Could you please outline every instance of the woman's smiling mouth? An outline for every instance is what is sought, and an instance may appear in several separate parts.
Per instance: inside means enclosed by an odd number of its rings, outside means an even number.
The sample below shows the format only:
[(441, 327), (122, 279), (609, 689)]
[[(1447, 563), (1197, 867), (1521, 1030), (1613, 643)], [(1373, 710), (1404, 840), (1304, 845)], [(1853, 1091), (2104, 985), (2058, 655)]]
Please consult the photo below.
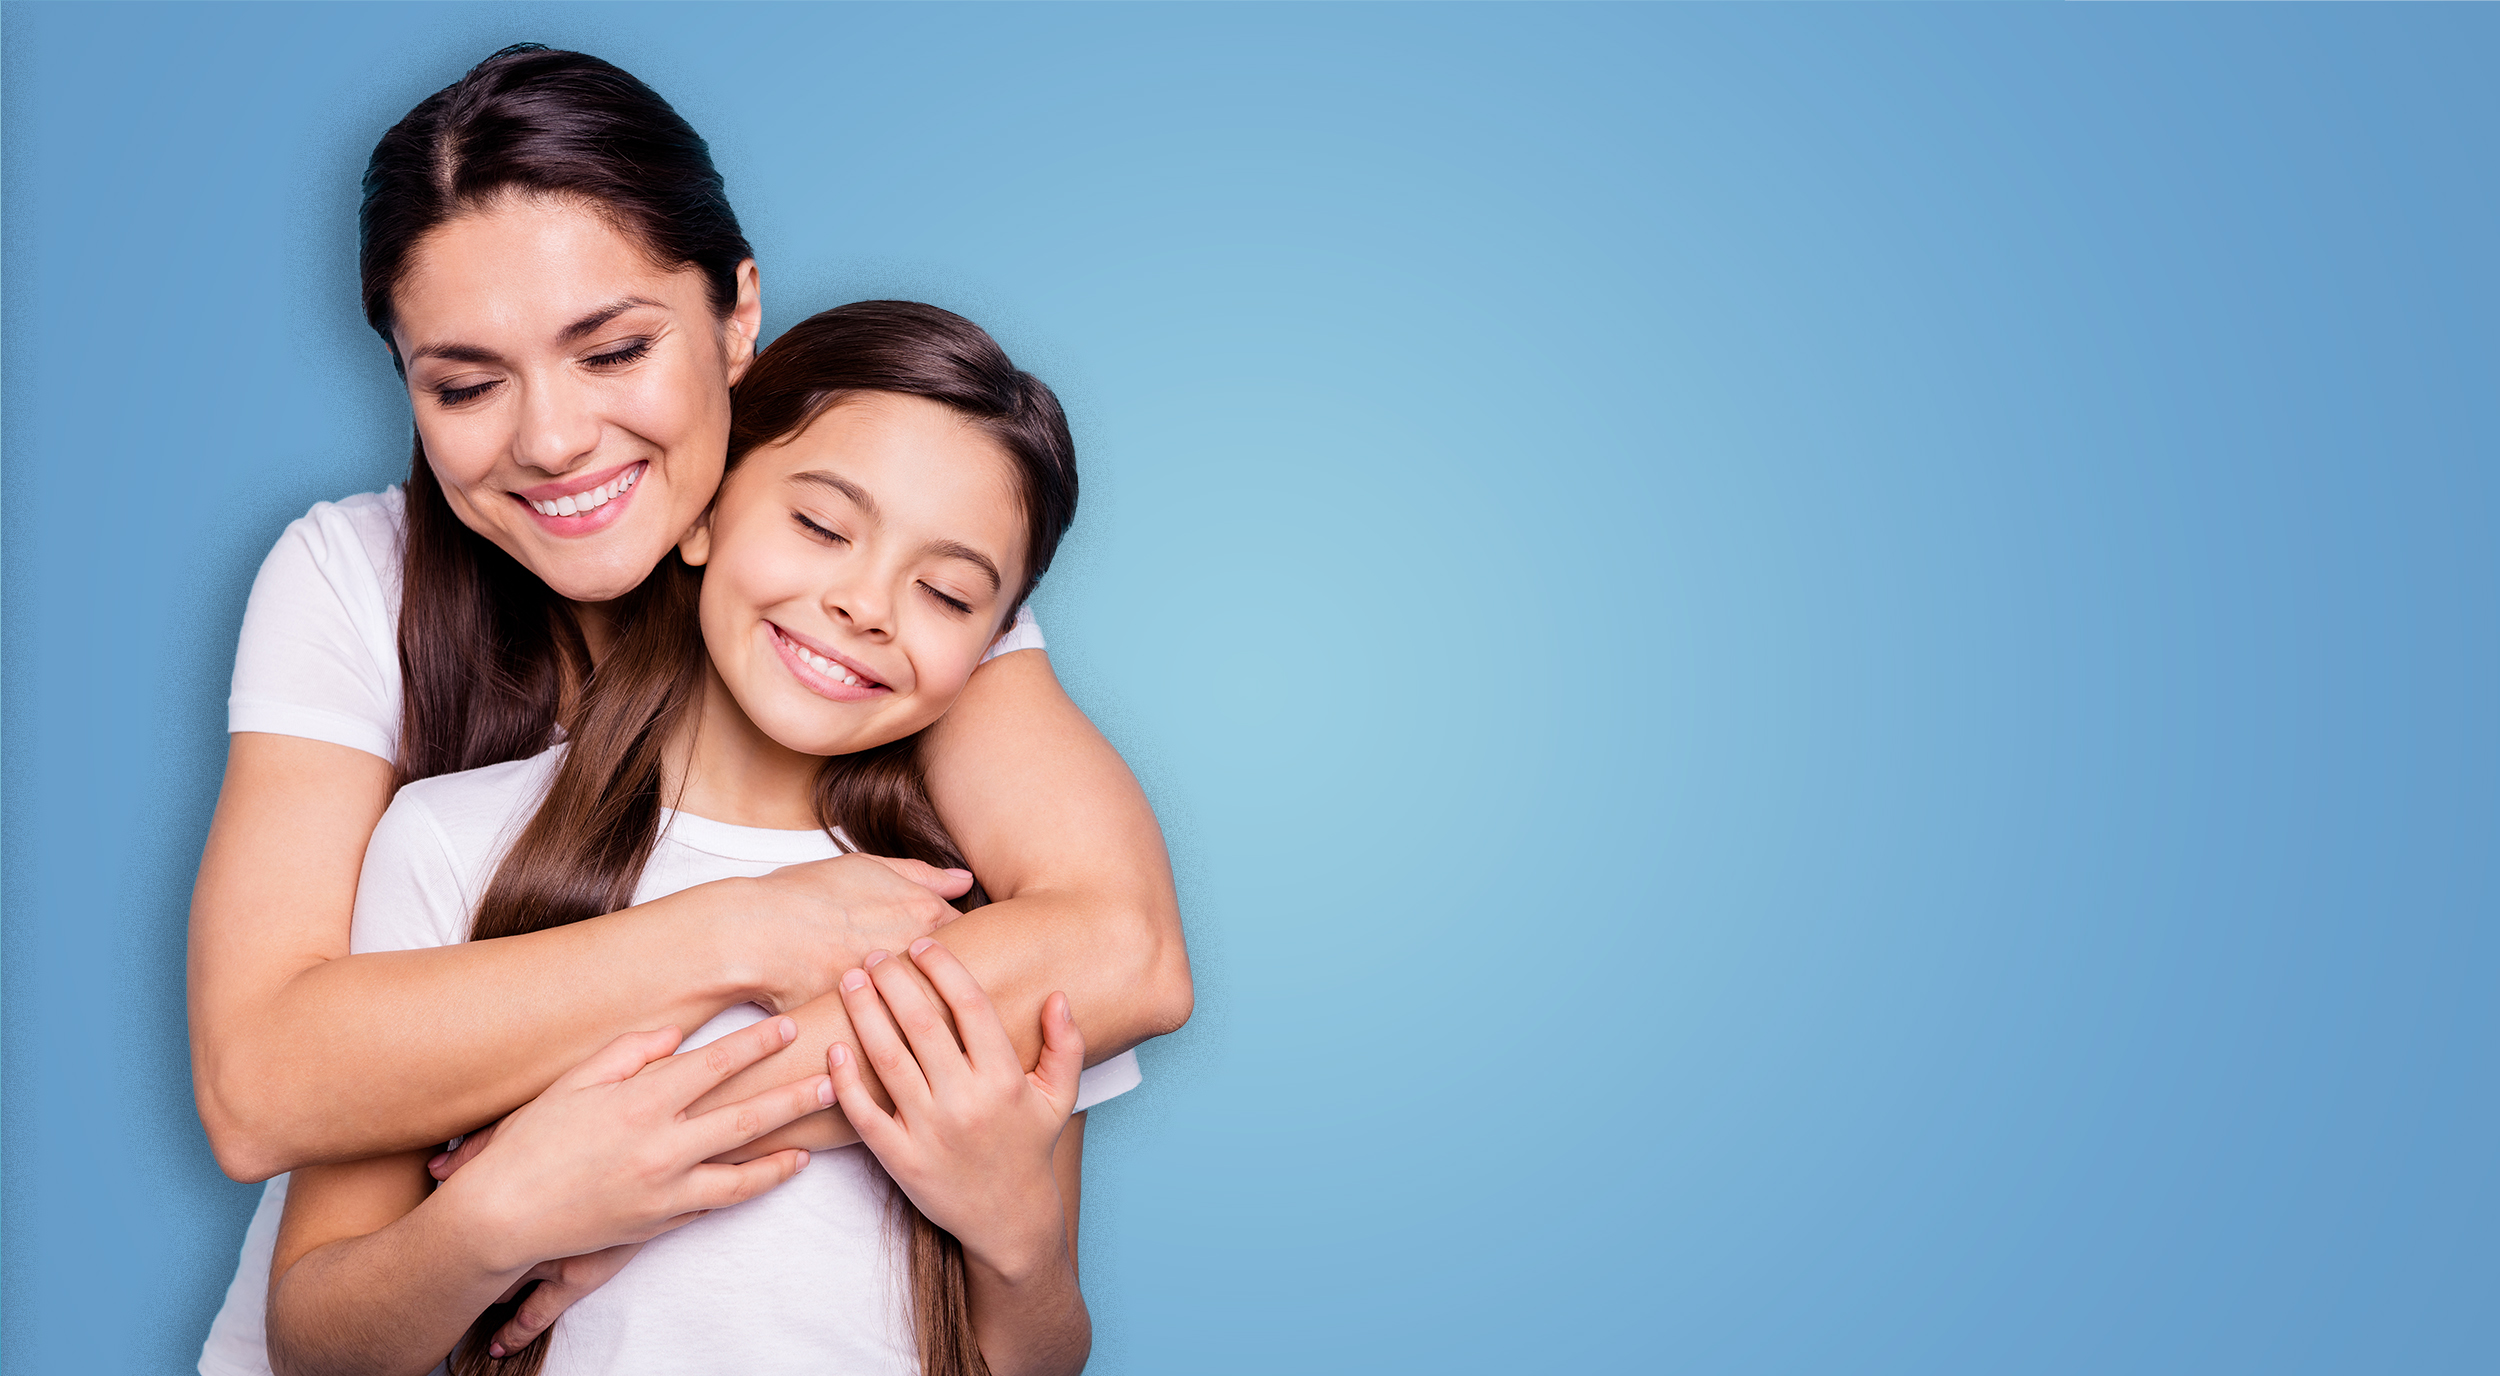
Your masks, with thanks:
[(529, 508), (540, 528), (559, 536), (580, 536), (603, 529), (620, 519), (628, 503), (626, 499), (643, 478), (650, 461), (642, 460), (607, 472), (546, 485), (511, 494)]
[(893, 692), (890, 687), (872, 678), (855, 664), (802, 642), (768, 619), (765, 624), (771, 632), (774, 645), (783, 662), (809, 691), (834, 701), (854, 702)]

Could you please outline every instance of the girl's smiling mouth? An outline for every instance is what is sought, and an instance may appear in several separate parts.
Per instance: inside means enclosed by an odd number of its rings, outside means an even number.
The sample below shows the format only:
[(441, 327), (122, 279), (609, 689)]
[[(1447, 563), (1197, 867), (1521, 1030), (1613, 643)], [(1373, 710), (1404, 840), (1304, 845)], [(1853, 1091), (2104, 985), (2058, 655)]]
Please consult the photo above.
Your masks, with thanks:
[(838, 702), (854, 702), (894, 692), (889, 686), (877, 680), (855, 662), (801, 639), (766, 619), (777, 653), (801, 684), (815, 694)]
[(578, 536), (593, 533), (615, 523), (624, 513), (630, 495), (645, 475), (650, 461), (642, 460), (611, 470), (544, 485), (511, 494), (530, 510), (539, 527), (557, 536)]

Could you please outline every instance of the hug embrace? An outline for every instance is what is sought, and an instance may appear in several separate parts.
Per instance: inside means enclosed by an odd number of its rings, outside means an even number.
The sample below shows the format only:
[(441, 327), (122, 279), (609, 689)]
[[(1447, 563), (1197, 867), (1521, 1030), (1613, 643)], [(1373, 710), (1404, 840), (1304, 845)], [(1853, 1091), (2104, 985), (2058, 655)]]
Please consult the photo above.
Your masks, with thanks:
[(859, 302), (814, 314), (760, 352), (760, 274), (703, 142), (648, 86), (597, 58), (523, 45), (493, 56), (384, 134), (365, 172), (362, 304), (407, 384), (417, 439), (405, 487), (323, 504), (288, 528), (254, 582), (232, 680), (229, 763), (194, 897), (189, 973), (195, 1085), (202, 1120), (229, 1175), (270, 1181), (199, 1366), (202, 1373), (1075, 1372), (1091, 1344), (1075, 1260), (1084, 1109), (1140, 1083), (1131, 1047), (1186, 1021), (1191, 982), (1160, 832), (1129, 771), (1057, 686), (1026, 603), (1077, 510), (1076, 453), (1058, 400), (969, 320), (914, 302)]

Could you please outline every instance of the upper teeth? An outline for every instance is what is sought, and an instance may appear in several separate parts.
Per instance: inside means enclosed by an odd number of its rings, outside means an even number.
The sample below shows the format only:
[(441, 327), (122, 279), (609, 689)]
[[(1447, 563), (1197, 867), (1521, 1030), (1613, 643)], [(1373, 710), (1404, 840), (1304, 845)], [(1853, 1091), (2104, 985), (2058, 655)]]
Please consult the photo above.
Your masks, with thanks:
[(637, 464), (610, 482), (589, 491), (565, 496), (550, 501), (529, 503), (542, 515), (568, 517), (594, 510), (630, 490), (637, 479), (641, 466)]
[(790, 643), (795, 653), (808, 665), (819, 672), (844, 684), (856, 686), (862, 684), (863, 680), (836, 662), (816, 654), (792, 639)]

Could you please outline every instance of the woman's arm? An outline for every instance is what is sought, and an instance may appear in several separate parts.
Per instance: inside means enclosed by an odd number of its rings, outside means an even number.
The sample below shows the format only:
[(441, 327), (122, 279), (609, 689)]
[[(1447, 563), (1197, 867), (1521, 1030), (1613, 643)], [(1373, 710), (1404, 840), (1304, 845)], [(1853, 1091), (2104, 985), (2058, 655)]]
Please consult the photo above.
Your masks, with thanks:
[(267, 1331), (272, 1367), (282, 1376), (322, 1373), (424, 1373), (448, 1352), (475, 1317), (526, 1278), (539, 1261), (642, 1241), (703, 1211), (742, 1202), (788, 1179), (807, 1159), (796, 1151), (741, 1166), (701, 1164), (723, 1146), (831, 1100), (830, 1080), (788, 1087), (700, 1116), (686, 1111), (693, 1098), (796, 1033), (786, 1019), (771, 1019), (679, 1056), (675, 1031), (619, 1037), (508, 1119), (489, 1148), (455, 1178), (430, 1194), (423, 1151), (298, 1171), (292, 1178), (272, 1262)]
[(193, 898), (189, 989), (196, 1099), (219, 1163), (235, 1179), (257, 1180), (306, 1163), (355, 1159), (439, 1141), (510, 1111), (620, 1032), (635, 1027), (697, 1027), (722, 1008), (750, 999), (779, 1010), (803, 1005), (875, 943), (910, 939), (955, 915), (939, 899), (963, 884), (917, 864), (852, 857), (783, 872), (775, 881), (724, 880), (591, 921), (497, 941), (349, 956), (351, 916), (365, 847), (393, 792), (391, 766), (363, 750), (298, 737), (236, 732)]
[[(943, 940), (989, 992), (1028, 1067), (1039, 1058), (1042, 1002), (1050, 992), (1066, 991), (1083, 1027), (1089, 1058), (1099, 1061), (1184, 1024), (1194, 998), (1168, 858), (1153, 813), (1130, 770), (1060, 687), (1042, 651), (1009, 652), (983, 665), (922, 746), (929, 789), (940, 814), (993, 902), (945, 926)], [(838, 995), (828, 994), (792, 1012), (802, 1029), (792, 1048), (723, 1086), (715, 1100), (817, 1072), (830, 1044), (856, 1041)], [(852, 1135), (830, 1114), (762, 1145), (829, 1145)]]

